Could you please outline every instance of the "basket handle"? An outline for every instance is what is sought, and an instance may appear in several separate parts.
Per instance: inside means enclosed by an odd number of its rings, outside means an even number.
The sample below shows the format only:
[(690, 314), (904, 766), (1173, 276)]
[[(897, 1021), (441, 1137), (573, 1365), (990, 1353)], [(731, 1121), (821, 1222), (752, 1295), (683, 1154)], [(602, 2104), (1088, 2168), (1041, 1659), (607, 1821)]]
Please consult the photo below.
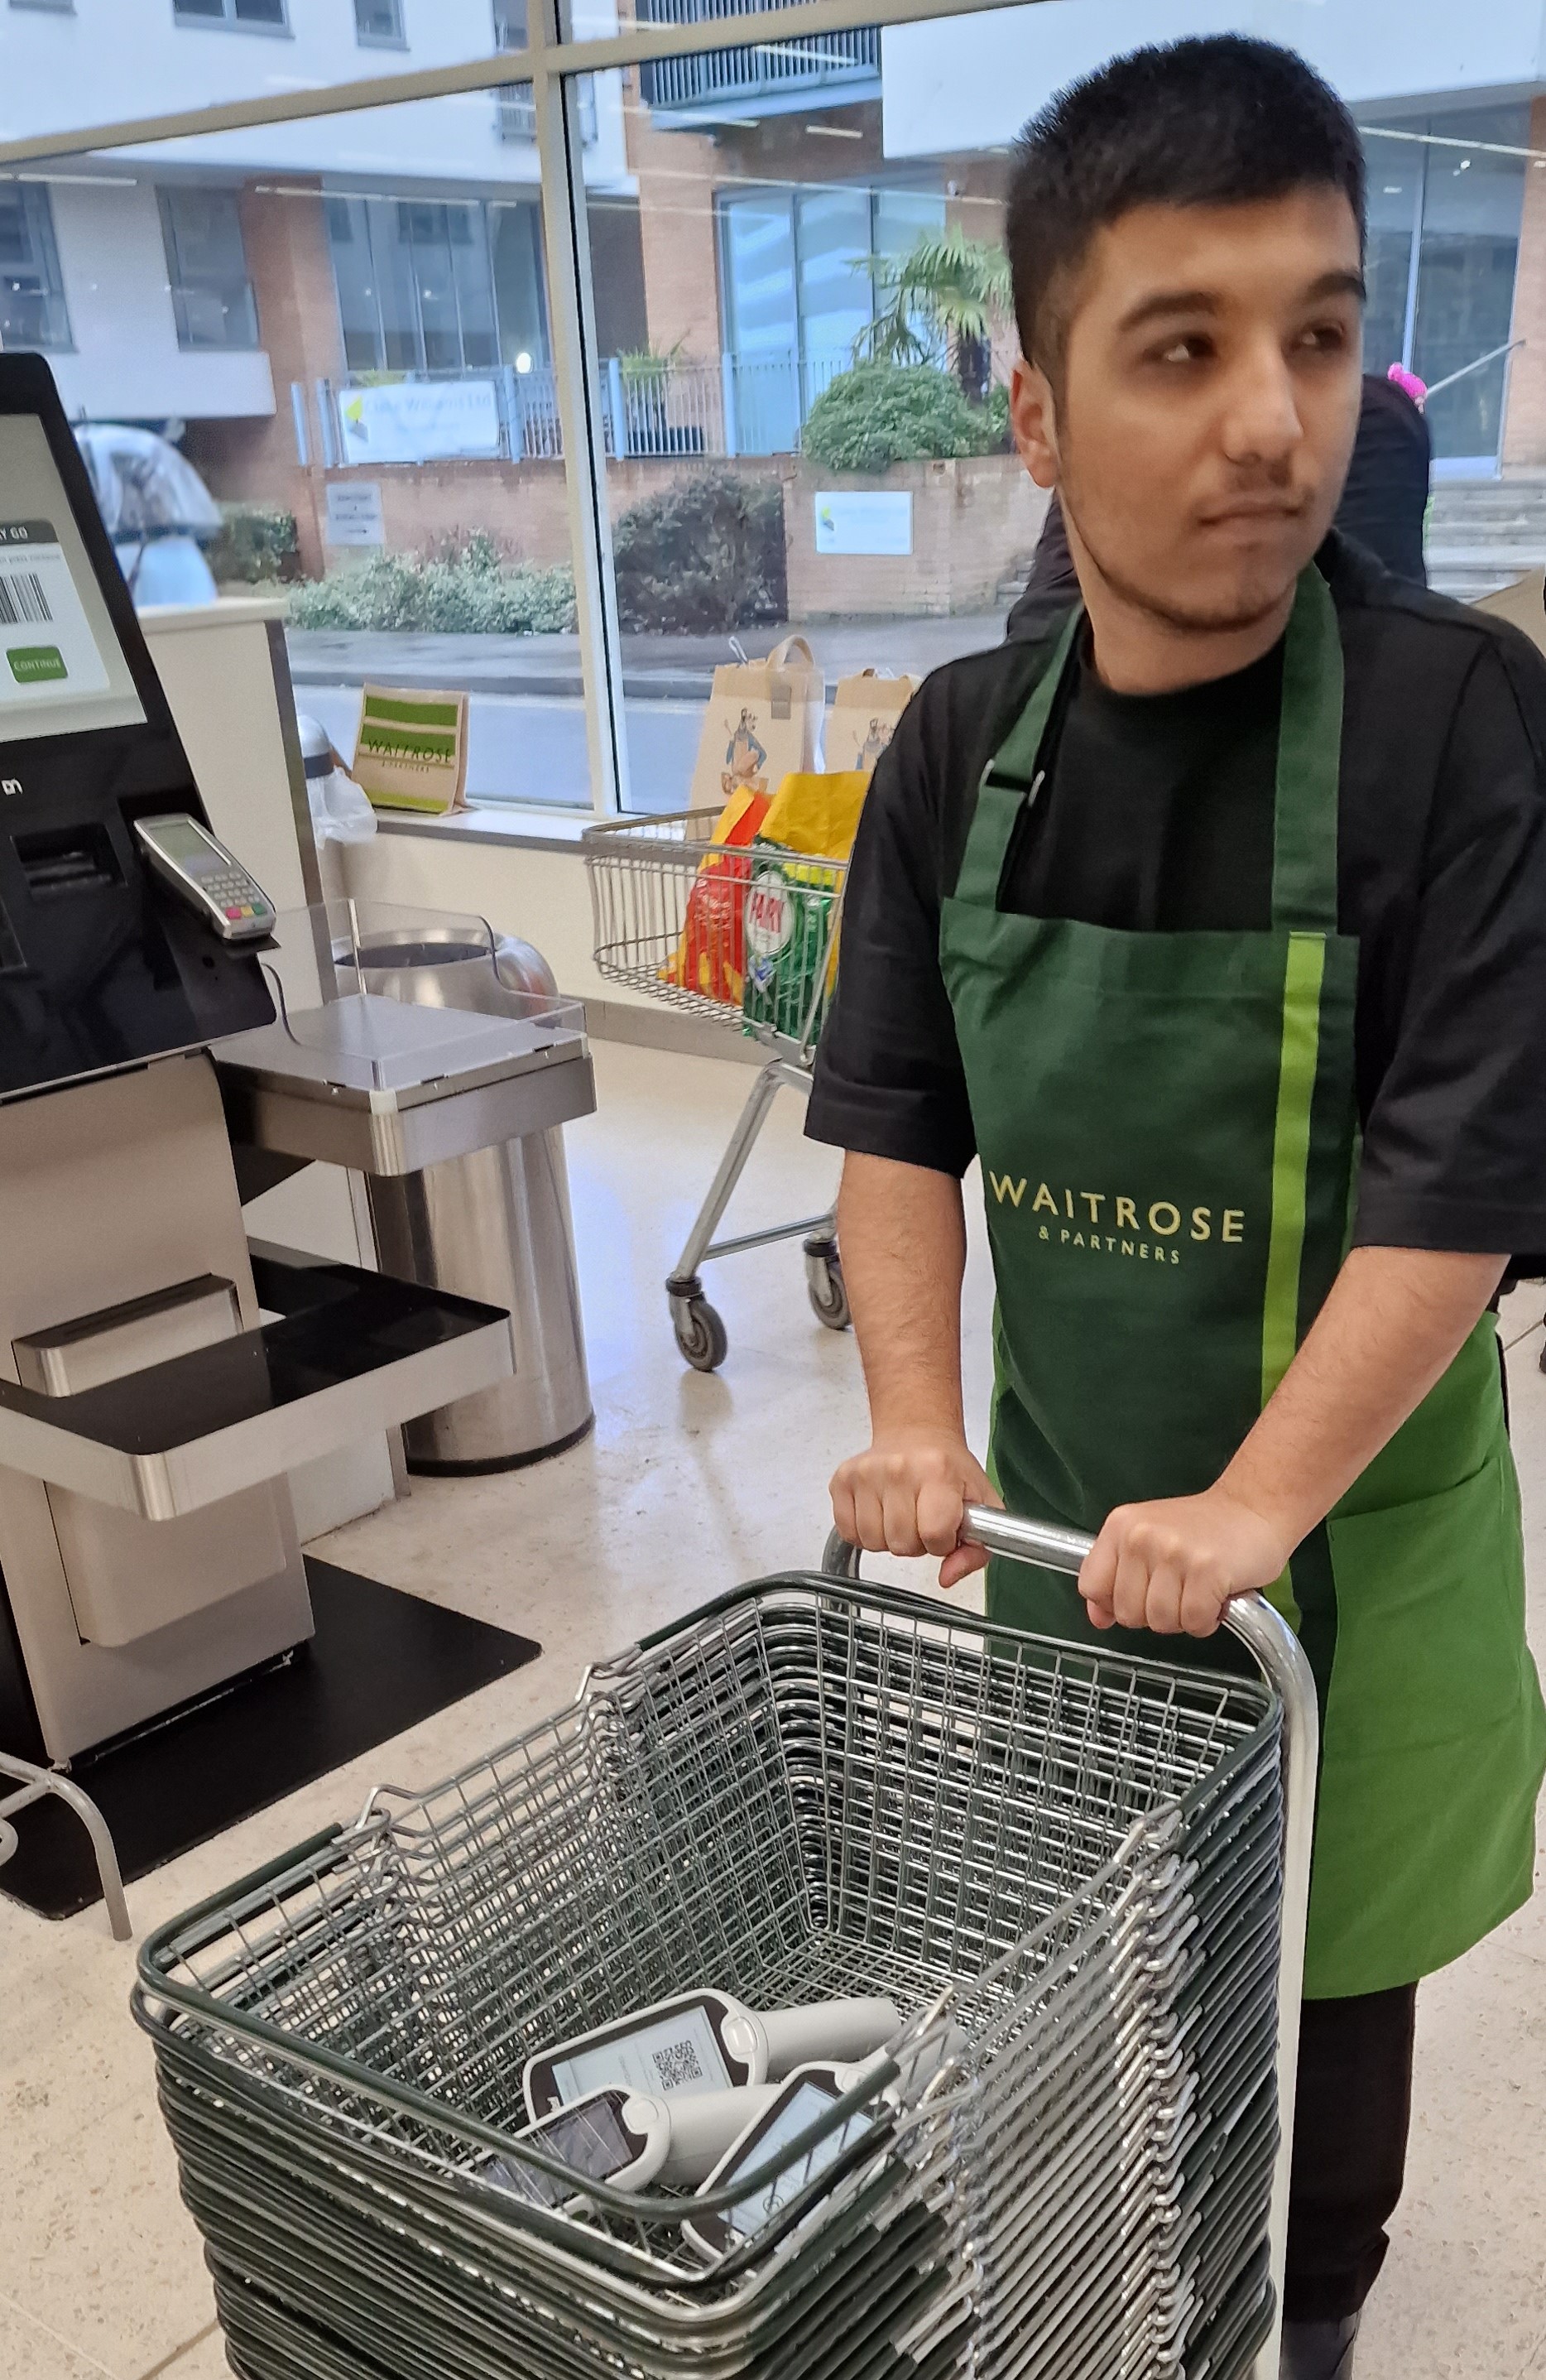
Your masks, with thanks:
[[(1253, 2380), (1274, 2380), (1277, 2374), (1301, 1999), (1319, 1749), (1319, 1718), (1314, 1677), (1297, 1636), (1282, 1615), (1258, 1593), (1237, 1597), (1226, 1606), (1223, 1624), (1246, 1645), (1282, 1704), (1283, 1888), (1278, 1997), (1277, 2087), (1280, 2141), (1274, 2179), (1270, 2231), (1271, 2272), (1277, 2310), (1271, 2333), (1251, 2368)], [(986, 1505), (967, 1506), (959, 1539), (1007, 1559), (1077, 1575), (1095, 1538), (1060, 1524), (1033, 1521)], [(834, 1529), (827, 1543), (822, 1567), (827, 1576), (857, 1580), (860, 1574), (861, 1552)]]

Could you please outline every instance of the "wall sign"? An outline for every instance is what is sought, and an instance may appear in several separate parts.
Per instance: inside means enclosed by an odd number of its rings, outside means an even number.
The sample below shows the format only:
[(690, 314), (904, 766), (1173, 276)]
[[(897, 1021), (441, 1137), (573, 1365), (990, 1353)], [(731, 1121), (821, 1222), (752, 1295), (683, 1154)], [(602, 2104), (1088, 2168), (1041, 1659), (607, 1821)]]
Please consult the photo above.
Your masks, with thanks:
[(337, 546), (380, 547), (385, 541), (380, 484), (374, 482), (329, 483), (326, 492), (326, 543)]
[(344, 390), (340, 395), (339, 409), (344, 461), (349, 464), (398, 463), (460, 457), (492, 457), (500, 452), (500, 421), (493, 381), (484, 377), (438, 382), (401, 382)]
[(906, 556), (912, 552), (912, 497), (911, 492), (874, 491), (817, 492), (814, 497), (816, 554)]

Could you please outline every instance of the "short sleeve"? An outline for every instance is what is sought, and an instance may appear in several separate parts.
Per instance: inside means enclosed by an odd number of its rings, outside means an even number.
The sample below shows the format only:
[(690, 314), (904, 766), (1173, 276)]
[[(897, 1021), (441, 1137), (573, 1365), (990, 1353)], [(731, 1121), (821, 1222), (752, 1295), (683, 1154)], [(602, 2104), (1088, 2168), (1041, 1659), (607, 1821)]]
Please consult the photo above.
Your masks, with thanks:
[(935, 749), (942, 730), (927, 684), (903, 714), (876, 770), (863, 810), (845, 894), (836, 994), (817, 1053), (806, 1129), (811, 1137), (852, 1150), (961, 1176), (976, 1153), (966, 1086), (940, 962), (942, 753)]
[(1359, 1244), (1509, 1255), (1546, 1249), (1546, 662), (1517, 632), (1504, 630), (1483, 641), (1464, 685), (1433, 794), (1408, 978), (1394, 1050), (1366, 1121), (1355, 1238)]

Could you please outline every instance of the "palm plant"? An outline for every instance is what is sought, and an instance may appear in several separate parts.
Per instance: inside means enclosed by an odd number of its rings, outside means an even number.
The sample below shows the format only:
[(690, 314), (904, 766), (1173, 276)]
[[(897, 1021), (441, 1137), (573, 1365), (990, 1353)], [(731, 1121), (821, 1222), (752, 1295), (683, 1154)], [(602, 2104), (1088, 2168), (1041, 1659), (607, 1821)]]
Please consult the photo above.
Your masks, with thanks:
[(938, 234), (922, 234), (903, 255), (876, 255), (865, 260), (882, 309), (854, 342), (854, 356), (901, 365), (934, 361), (944, 347), (965, 395), (976, 404), (985, 401), (991, 379), (992, 343), (995, 327), (1009, 319), (1013, 307), (1009, 257), (998, 243), (973, 240), (953, 224)]

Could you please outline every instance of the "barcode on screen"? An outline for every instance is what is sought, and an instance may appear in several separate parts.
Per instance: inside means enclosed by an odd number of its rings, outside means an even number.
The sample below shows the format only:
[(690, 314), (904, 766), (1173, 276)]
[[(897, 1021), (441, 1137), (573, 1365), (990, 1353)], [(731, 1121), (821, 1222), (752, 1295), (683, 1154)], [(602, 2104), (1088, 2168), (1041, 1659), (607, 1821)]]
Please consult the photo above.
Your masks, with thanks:
[(0, 625), (12, 626), (20, 625), (52, 622), (53, 616), (41, 578), (35, 573), (24, 572), (10, 574), (0, 572)]
[(695, 2047), (691, 2040), (682, 2040), (654, 2049), (652, 2059), (658, 2073), (661, 2089), (668, 2093), (681, 2088), (689, 2083), (702, 2082), (707, 2079)]

